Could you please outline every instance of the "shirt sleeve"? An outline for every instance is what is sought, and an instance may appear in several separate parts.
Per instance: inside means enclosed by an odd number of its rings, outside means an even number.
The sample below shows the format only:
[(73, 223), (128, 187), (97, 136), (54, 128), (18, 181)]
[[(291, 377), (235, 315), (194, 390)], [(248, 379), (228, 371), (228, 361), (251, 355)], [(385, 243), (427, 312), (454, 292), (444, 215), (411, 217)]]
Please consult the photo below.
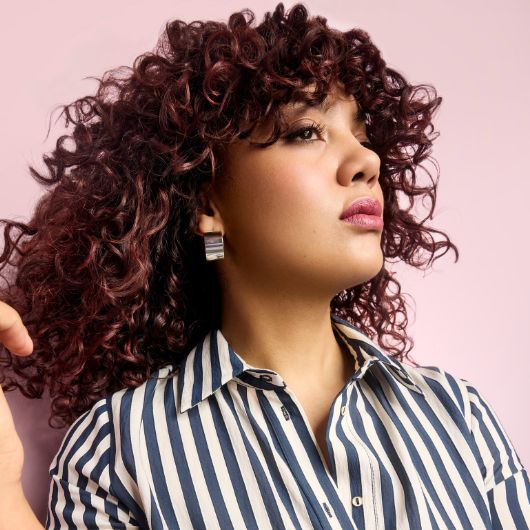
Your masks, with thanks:
[(528, 474), (521, 461), (513, 445), (490, 404), (472, 384), (464, 380), (467, 386), (470, 408), (470, 426), (472, 435), (477, 444), (479, 461), (482, 468), (483, 477), (489, 503), (493, 530), (530, 530), (530, 484)]
[(48, 501), (48, 509), (45, 530), (78, 529), (89, 528), (93, 530), (100, 529), (131, 529), (140, 527), (130, 511), (112, 492), (110, 460), (113, 433), (108, 408), (107, 398), (103, 398), (74, 422), (68, 430), (49, 468), (51, 480)]

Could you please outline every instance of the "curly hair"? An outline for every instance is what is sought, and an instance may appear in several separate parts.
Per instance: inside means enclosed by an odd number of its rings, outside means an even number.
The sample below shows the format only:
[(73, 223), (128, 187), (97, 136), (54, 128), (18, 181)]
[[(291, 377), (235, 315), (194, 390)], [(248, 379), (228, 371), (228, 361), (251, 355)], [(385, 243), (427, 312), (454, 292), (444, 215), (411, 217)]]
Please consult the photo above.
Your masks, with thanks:
[[(27, 357), (12, 356), (5, 346), (0, 349), (0, 373), (5, 391), (17, 388), (28, 398), (41, 398), (46, 386), (52, 399), (49, 426), (60, 428), (71, 423), (98, 399), (125, 387), (137, 387), (163, 365), (176, 364), (207, 331), (220, 323), (220, 291), (214, 268), (205, 260), (203, 240), (195, 231), (202, 187), (214, 180), (222, 164), (222, 149), (235, 139), (248, 137), (256, 125), (270, 119), (274, 127), (263, 147), (277, 141), (284, 129), (281, 106), (294, 100), (320, 104), (337, 81), (355, 98), (364, 115), (371, 146), (381, 159), (380, 181), (384, 197), (384, 228), (380, 242), (386, 264), (391, 258), (418, 268), (428, 266), (452, 247), (458, 261), (458, 250), (444, 232), (424, 225), (435, 208), (437, 181), (429, 173), (429, 185), (418, 185), (416, 170), (429, 155), (432, 142), (439, 134), (433, 132), (432, 116), (442, 100), (431, 85), (410, 85), (400, 73), (388, 66), (366, 32), (358, 28), (343, 32), (329, 27), (324, 16), (311, 16), (301, 2), (287, 11), (281, 2), (256, 26), (254, 13), (247, 8), (232, 14), (227, 22), (174, 20), (167, 22), (154, 50), (136, 57), (132, 67), (120, 67), (104, 72), (95, 94), (62, 106), (66, 127), (74, 123), (73, 131), (58, 138), (51, 154), (42, 156), (50, 175), (44, 176), (29, 165), (31, 176), (48, 190), (39, 200), (28, 223), (3, 219), (5, 245), (0, 258), (0, 271), (10, 264), (12, 276), (1, 275), (6, 282), (0, 297), (19, 312), (34, 341), (34, 353)], [(393, 356), (402, 360), (414, 345), (406, 333), (407, 311), (400, 285), (385, 265), (372, 280), (338, 293), (329, 304), (332, 311), (360, 329)], [(431, 198), (430, 212), (420, 220), (412, 212), (417, 199)], [(407, 208), (399, 204), (400, 193), (410, 200)], [(442, 234), (443, 241), (435, 241), (433, 233)]]

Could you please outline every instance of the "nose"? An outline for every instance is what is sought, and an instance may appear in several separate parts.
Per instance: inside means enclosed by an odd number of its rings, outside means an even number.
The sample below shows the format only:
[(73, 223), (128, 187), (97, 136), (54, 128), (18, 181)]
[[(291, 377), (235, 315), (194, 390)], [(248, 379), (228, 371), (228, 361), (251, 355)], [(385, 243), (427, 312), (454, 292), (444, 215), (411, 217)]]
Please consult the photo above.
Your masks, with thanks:
[(350, 136), (350, 141), (344, 141), (348, 144), (344, 148), (342, 161), (338, 169), (337, 175), (337, 179), (342, 186), (352, 186), (357, 185), (357, 181), (363, 181), (371, 188), (376, 185), (379, 177), (381, 160), (375, 151), (366, 147), (354, 137)]

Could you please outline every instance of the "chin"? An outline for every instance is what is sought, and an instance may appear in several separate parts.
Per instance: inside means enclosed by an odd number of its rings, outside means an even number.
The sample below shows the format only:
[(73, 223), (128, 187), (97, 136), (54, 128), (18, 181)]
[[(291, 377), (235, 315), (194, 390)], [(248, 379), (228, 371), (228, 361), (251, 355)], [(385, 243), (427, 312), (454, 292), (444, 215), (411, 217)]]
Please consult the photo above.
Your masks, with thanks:
[(349, 261), (349, 268), (345, 271), (342, 267), (342, 270), (336, 274), (337, 278), (342, 277), (346, 279), (344, 283), (348, 284), (347, 287), (353, 287), (369, 281), (379, 274), (384, 265), (384, 258), (381, 252), (376, 256), (371, 256), (370, 259), (357, 259)]

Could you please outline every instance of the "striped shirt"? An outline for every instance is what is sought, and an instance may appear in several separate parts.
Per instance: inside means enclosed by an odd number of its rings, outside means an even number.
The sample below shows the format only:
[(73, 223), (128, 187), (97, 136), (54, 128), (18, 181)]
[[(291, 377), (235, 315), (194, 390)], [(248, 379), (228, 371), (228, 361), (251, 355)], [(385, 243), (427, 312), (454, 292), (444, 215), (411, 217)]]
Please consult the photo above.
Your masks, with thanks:
[(528, 474), (492, 408), (472, 384), (434, 366), (411, 367), (386, 354), (355, 326), (331, 313), (333, 332), (355, 358), (355, 372), (332, 402), (326, 430), (326, 441), (331, 464), (329, 469), (302, 406), (277, 372), (248, 365), (229, 345), (219, 329), (213, 329), (200, 340), (173, 370), (172, 364), (159, 369), (139, 388), (126, 388), (99, 400), (70, 426), (49, 468), (51, 478), (46, 529), (121, 529), (125, 528), (180, 529), (334, 529), (401, 529), (530, 529), (530, 485)]

